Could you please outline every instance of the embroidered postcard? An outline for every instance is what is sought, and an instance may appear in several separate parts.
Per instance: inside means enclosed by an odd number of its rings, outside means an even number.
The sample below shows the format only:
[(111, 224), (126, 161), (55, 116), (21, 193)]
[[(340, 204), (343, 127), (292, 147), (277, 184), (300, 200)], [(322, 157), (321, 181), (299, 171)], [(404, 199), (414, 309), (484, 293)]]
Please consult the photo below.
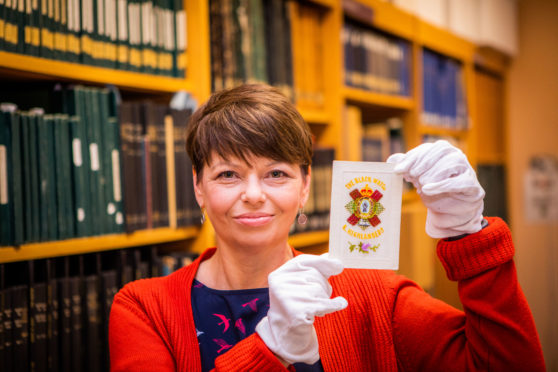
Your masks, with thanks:
[(389, 269), (394, 270), (398, 269), (399, 261), (399, 253), (402, 189), (403, 185), (402, 176), (393, 172), (394, 165), (380, 162), (368, 162), (334, 161), (333, 165), (330, 222), (329, 256), (339, 259), (344, 263), (346, 268)]

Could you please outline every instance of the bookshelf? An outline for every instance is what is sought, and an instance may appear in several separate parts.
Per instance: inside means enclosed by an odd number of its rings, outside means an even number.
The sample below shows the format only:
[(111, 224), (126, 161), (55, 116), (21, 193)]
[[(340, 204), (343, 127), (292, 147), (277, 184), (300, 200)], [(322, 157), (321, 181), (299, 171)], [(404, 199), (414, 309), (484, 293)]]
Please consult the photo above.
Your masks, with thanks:
[(0, 259), (0, 263), (6, 263), (27, 260), (34, 260), (46, 258), (92, 253), (101, 251), (134, 247), (180, 241), (191, 239), (196, 237), (199, 232), (199, 228), (192, 227), (175, 229), (169, 228), (159, 228), (151, 230), (145, 230), (139, 231), (129, 234), (112, 234), (92, 237), (88, 237), (39, 243), (24, 244), (17, 247), (3, 247)]
[[(405, 147), (410, 148), (419, 144), (424, 136), (451, 137), (462, 143), (473, 164), (489, 161), (503, 164), (503, 151), (489, 153), (478, 137), (477, 107), (480, 97), (476, 97), (475, 66), (481, 64), (489, 69), (501, 71), (506, 67), (505, 59), (485, 51), (481, 54), (475, 45), (445, 30), (428, 23), (386, 1), (376, 0), (311, 0), (313, 1), (291, 1), (289, 10), (292, 40), (294, 91), (304, 88), (315, 95), (294, 95), (298, 109), (311, 126), (319, 146), (335, 148), (337, 159), (358, 160), (358, 155), (350, 148), (362, 135), (355, 123), (348, 123), (344, 110), (349, 105), (360, 110), (361, 124), (396, 117), (401, 121)], [(97, 86), (113, 84), (127, 94), (163, 100), (180, 89), (189, 92), (201, 103), (211, 94), (210, 0), (186, 0), (187, 25), (186, 78), (177, 78), (106, 68), (0, 51), (0, 78), (12, 81), (59, 81)], [(361, 25), (404, 42), (409, 48), (409, 95), (388, 94), (346, 85), (344, 78), (344, 50), (340, 38), (346, 19), (352, 19)], [(18, 248), (0, 248), (0, 262), (9, 262), (69, 254), (107, 250), (112, 243), (116, 247), (125, 247), (172, 242), (180, 242), (198, 253), (213, 242), (211, 226), (207, 224), (200, 228), (174, 229), (162, 228), (112, 236), (74, 239), (58, 242), (25, 244)], [(455, 60), (462, 69), (469, 125), (462, 129), (446, 128), (424, 123), (421, 118), (424, 101), (422, 88), (424, 84), (422, 57), (426, 49)], [(289, 241), (293, 246), (318, 251), (327, 249), (328, 231), (314, 231), (293, 235)], [(421, 213), (420, 200), (410, 191), (403, 196), (404, 213), (417, 216)], [(419, 228), (412, 228), (413, 234), (423, 233)], [(487, 146), (494, 148), (493, 141)]]

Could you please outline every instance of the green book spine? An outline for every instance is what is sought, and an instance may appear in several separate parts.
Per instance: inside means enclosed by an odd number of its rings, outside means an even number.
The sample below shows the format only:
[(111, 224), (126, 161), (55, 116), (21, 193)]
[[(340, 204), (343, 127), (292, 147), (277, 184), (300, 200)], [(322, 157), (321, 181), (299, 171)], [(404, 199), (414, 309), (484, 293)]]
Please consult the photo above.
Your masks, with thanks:
[(65, 153), (62, 133), (63, 129), (59, 119), (53, 115), (45, 115), (45, 119), (49, 124), (53, 126), (55, 149), (55, 162), (56, 184), (57, 225), (57, 239), (67, 239), (70, 235), (67, 220), (65, 204), (65, 200), (67, 197), (67, 185), (64, 176), (64, 159)]
[(10, 52), (14, 52), (17, 50), (18, 36), (18, 29), (16, 20), (16, 16), (18, 0), (4, 0), (4, 11), (2, 19), (4, 23), (4, 44), (3, 49)]
[(72, 152), (70, 132), (69, 117), (67, 114), (56, 114), (55, 119), (61, 127), (61, 140), (64, 155), (62, 159), (63, 165), (63, 173), (65, 192), (65, 197), (63, 201), (64, 214), (66, 219), (66, 223), (68, 228), (68, 233), (70, 238), (76, 236), (75, 201), (74, 203), (75, 196), (75, 192), (72, 186)]
[(48, 236), (47, 241), (58, 240), (58, 206), (57, 197), (58, 193), (57, 188), (57, 173), (56, 166), (57, 162), (56, 155), (54, 119), (52, 115), (43, 115), (43, 122), (45, 129), (45, 135), (47, 138), (47, 156), (45, 159), (49, 169), (47, 177), (47, 181), (49, 186), (47, 190), (47, 205), (48, 227)]
[(109, 93), (108, 89), (100, 89), (93, 92), (96, 96), (98, 103), (98, 121), (100, 128), (102, 147), (102, 151), (100, 155), (102, 180), (102, 191), (104, 198), (104, 204), (102, 210), (103, 219), (106, 227), (105, 232), (110, 233), (115, 232), (115, 217), (116, 209), (113, 192), (113, 179), (111, 159), (111, 153), (114, 146), (113, 131), (109, 122)]
[(0, 225), (0, 246), (7, 246), (12, 244), (13, 240), (13, 230), (12, 201), (10, 197), (10, 190), (12, 187), (12, 182), (11, 145), (11, 136), (9, 123), (9, 119), (4, 113), (0, 113), (0, 219), (2, 222)]
[(27, 112), (20, 112), (20, 122), (21, 134), (20, 138), (21, 142), (22, 170), (23, 172), (22, 177), (22, 181), (24, 220), (24, 241), (28, 242), (32, 241), (33, 221), (33, 214), (34, 212), (32, 204), (32, 186), (31, 177), (32, 171), (31, 158), (31, 154), (29, 115)]
[[(91, 119), (90, 123), (91, 125), (92, 140), (90, 143), (90, 151), (91, 169), (96, 186), (95, 190), (96, 194), (92, 200), (96, 200), (97, 208), (97, 216), (101, 234), (108, 232), (106, 206), (105, 189), (107, 182), (104, 172), (103, 157), (104, 146), (102, 132), (102, 124), (101, 104), (99, 99), (98, 88), (86, 88), (89, 99), (88, 109)], [(96, 144), (91, 149), (91, 143)]]
[(16, 13), (16, 20), (18, 36), (17, 35), (17, 40), (16, 53), (24, 54), (26, 50), (25, 41), (25, 26), (27, 21), (26, 18), (26, 4), (28, 0), (17, 0)]
[(56, 225), (56, 178), (54, 166), (55, 162), (54, 155), (54, 151), (53, 124), (46, 121), (44, 115), (37, 115), (38, 136), (39, 140), (38, 148), (39, 168), (40, 196), (39, 200), (40, 210), (40, 233), (41, 241), (55, 240), (57, 228)]
[(116, 12), (117, 16), (117, 41), (116, 45), (117, 57), (117, 68), (123, 70), (127, 70), (130, 68), (129, 63), (129, 36), (128, 13), (128, 5), (126, 0), (117, 0), (117, 8)]
[(40, 241), (41, 234), (40, 225), (40, 194), (39, 171), (38, 145), (37, 124), (37, 115), (30, 113), (28, 117), (30, 152), (30, 169), (31, 191), (31, 196), (32, 222), (30, 234), (30, 241)]
[(187, 44), (187, 23), (186, 12), (184, 8), (184, 1), (180, 0), (170, 0), (174, 4), (169, 7), (173, 9), (175, 18), (174, 25), (174, 34), (174, 46), (171, 42), (169, 49), (174, 49), (173, 68), (173, 73), (175, 77), (184, 78), (187, 66), (186, 52)]
[(10, 156), (12, 167), (12, 187), (9, 196), (12, 201), (13, 231), (13, 245), (19, 245), (23, 243), (25, 238), (25, 230), (23, 196), (23, 178), (22, 165), (21, 142), (21, 136), (20, 115), (15, 109), (15, 105), (8, 105), (10, 106), (2, 109), (5, 119), (9, 121), (11, 137), (11, 152)]
[(87, 165), (84, 160), (85, 156), (86, 146), (84, 128), (83, 124), (79, 116), (74, 115), (69, 118), (70, 136), (72, 156), (71, 157), (71, 170), (72, 182), (74, 193), (74, 209), (72, 214), (75, 222), (76, 236), (81, 237), (90, 235), (90, 224), (88, 200), (88, 195), (86, 187), (86, 179)]
[(103, 229), (102, 222), (100, 218), (101, 199), (99, 199), (100, 176), (99, 173), (99, 158), (98, 143), (96, 138), (92, 111), (97, 110), (92, 100), (91, 90), (83, 87), (75, 87), (78, 92), (79, 103), (80, 108), (79, 110), (82, 114), (82, 121), (85, 129), (87, 148), (85, 149), (87, 162), (86, 162), (88, 177), (88, 197), (90, 201), (90, 216), (91, 234), (98, 235), (102, 233)]
[(109, 118), (105, 129), (112, 132), (111, 138), (112, 144), (110, 155), (111, 170), (113, 186), (112, 192), (115, 209), (114, 220), (115, 232), (124, 232), (125, 228), (123, 191), (122, 182), (122, 158), (120, 142), (119, 106), (118, 108), (119, 95), (118, 91), (112, 89), (109, 93)]
[[(93, 234), (93, 229), (92, 224), (93, 218), (92, 203), (90, 189), (90, 164), (89, 147), (87, 135), (87, 121), (84, 104), (86, 99), (85, 95), (85, 91), (83, 87), (78, 86), (69, 88), (64, 91), (64, 99), (66, 111), (70, 116), (71, 120), (77, 121), (79, 125), (72, 125), (71, 129), (76, 131), (71, 133), (72, 137), (72, 143), (81, 148), (81, 161), (83, 165), (75, 175), (73, 172), (74, 182), (74, 187), (76, 187), (76, 182), (81, 185), (79, 199), (77, 195), (78, 191), (76, 188), (76, 203), (79, 203), (80, 207), (76, 206), (75, 214), (76, 218), (76, 232), (80, 237), (83, 232), (84, 236), (88, 236)], [(72, 168), (74, 172), (76, 171), (75, 162), (79, 163), (79, 159), (80, 152), (76, 149), (77, 153), (72, 153), (74, 166)], [(76, 208), (83, 208), (82, 212)], [(77, 182), (83, 178), (83, 182)], [(74, 151), (74, 146), (71, 150)]]
[(94, 4), (93, 0), (83, 0), (78, 4), (81, 6), (80, 19), (81, 23), (80, 32), (81, 56), (81, 62), (90, 65), (94, 64), (93, 52), (95, 52), (94, 27)]
[(49, 231), (48, 227), (50, 221), (48, 216), (49, 200), (49, 189), (54, 186), (49, 183), (49, 174), (51, 165), (48, 161), (49, 153), (49, 140), (48, 131), (42, 114), (36, 114), (38, 145), (37, 155), (38, 161), (38, 173), (40, 189), (39, 196), (39, 208), (40, 230), (40, 241), (49, 241)]

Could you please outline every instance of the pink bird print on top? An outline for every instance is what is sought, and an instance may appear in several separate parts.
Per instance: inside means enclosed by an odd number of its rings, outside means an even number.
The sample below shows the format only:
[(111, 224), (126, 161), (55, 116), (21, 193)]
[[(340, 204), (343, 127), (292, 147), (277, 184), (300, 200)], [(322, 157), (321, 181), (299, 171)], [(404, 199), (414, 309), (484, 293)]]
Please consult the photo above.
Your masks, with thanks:
[(218, 354), (227, 349), (232, 348), (232, 345), (228, 344), (225, 340), (221, 339), (213, 339), (214, 342), (218, 344), (221, 348), (217, 351)]
[(230, 319), (226, 318), (224, 315), (220, 314), (214, 314), (212, 315), (216, 316), (221, 319), (221, 322), (217, 324), (220, 325), (224, 325), (224, 328), (223, 333), (225, 333), (229, 327), (230, 325)]
[(237, 327), (244, 335), (246, 334), (246, 330), (241, 318), (239, 318), (235, 323), (235, 327)]
[(249, 306), (250, 307), (252, 311), (256, 312), (257, 310), (256, 300), (257, 302), (258, 298), (257, 298), (254, 299), (244, 304), (242, 304), (242, 308), (243, 307)]

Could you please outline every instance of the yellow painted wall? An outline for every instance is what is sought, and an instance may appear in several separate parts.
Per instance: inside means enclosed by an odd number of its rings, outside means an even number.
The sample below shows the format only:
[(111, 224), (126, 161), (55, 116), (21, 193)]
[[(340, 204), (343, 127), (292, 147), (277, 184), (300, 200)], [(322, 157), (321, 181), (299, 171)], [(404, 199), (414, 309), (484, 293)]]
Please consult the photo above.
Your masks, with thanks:
[(508, 139), (509, 189), (511, 226), (517, 250), (516, 260), (519, 279), (532, 309), (543, 346), (548, 371), (558, 371), (558, 223), (531, 223), (525, 219), (524, 185), (523, 181), (531, 156), (539, 154), (550, 154), (558, 157), (558, 0), (525, 0), (519, 2), (519, 54), (513, 59), (509, 77), (508, 96)]

